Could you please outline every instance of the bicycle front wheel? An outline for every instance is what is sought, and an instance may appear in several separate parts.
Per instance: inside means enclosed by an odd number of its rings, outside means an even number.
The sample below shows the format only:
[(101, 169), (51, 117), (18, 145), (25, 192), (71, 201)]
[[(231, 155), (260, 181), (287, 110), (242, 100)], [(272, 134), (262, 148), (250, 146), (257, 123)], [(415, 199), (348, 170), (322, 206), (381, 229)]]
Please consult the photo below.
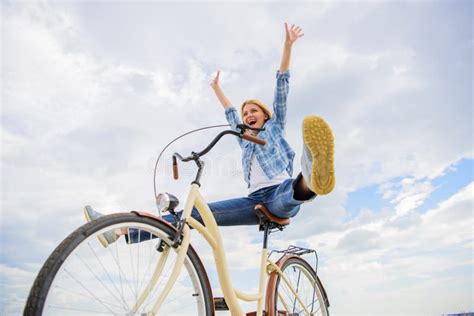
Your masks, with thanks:
[(279, 260), (279, 266), (283, 274), (273, 273), (269, 280), (267, 309), (270, 315), (278, 316), (281, 315), (293, 316), (302, 315), (316, 315), (329, 316), (328, 310), (329, 304), (325, 291), (313, 268), (306, 261), (299, 257), (293, 256), (286, 256)]
[[(145, 315), (151, 312), (167, 281), (175, 262), (177, 250), (171, 246), (170, 237), (174, 232), (173, 228), (157, 220), (130, 213), (123, 213), (104, 216), (80, 227), (64, 240), (49, 257), (40, 271), (33, 285), (24, 311), (24, 315)], [(206, 273), (198, 256), (190, 245), (188, 250), (178, 279), (158, 311), (157, 315), (213, 315), (213, 303), (211, 289)], [(111, 233), (128, 232), (105, 248), (98, 240), (106, 235)]]

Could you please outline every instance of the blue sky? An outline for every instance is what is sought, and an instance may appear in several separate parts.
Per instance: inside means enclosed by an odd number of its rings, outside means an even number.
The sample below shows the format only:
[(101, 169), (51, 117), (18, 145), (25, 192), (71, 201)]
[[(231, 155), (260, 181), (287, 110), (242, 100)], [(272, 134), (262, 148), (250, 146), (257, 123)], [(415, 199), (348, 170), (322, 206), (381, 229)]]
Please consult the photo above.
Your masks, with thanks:
[[(325, 117), (335, 134), (337, 183), (334, 192), (304, 205), (285, 232), (272, 236), (271, 248), (283, 248), (290, 243), (317, 248), (320, 258), (319, 272), (331, 299), (331, 315), (437, 315), (473, 310), (473, 200), (472, 1), (339, 1), (250, 3), (126, 1), (106, 1), (1, 1), (1, 70), (1, 155), (2, 201), (0, 220), (0, 315), (18, 315), (22, 310), (31, 285), (46, 256), (74, 229), (83, 224), (82, 207), (89, 204), (107, 213), (137, 209), (155, 211), (152, 174), (156, 156), (169, 140), (186, 131), (208, 125), (225, 123), (223, 111), (208, 85), (219, 68), (223, 89), (234, 104), (253, 97), (272, 103), (275, 73), (280, 61), (285, 21), (301, 25), (305, 34), (293, 49), (286, 137), (296, 153), (295, 172), (299, 171), (302, 142), (300, 132), (301, 119), (309, 113)], [(240, 150), (233, 139), (223, 140), (208, 157), (202, 184), (204, 197), (210, 201), (247, 195), (240, 164)], [(255, 227), (230, 227), (222, 230), (233, 277), (243, 290), (251, 289), (257, 270), (260, 239)], [(193, 169), (183, 169), (181, 182), (172, 182), (165, 156), (158, 182), (159, 190), (173, 192), (183, 201)], [(169, 152), (199, 150), (214, 136), (215, 130), (192, 135), (173, 145)], [(211, 280), (216, 280), (209, 249), (199, 237), (194, 243), (208, 267)], [(246, 260), (253, 252), (257, 260)]]
[[(473, 181), (474, 163), (473, 159), (463, 159), (448, 167), (442, 175), (438, 176), (431, 181), (434, 188), (430, 195), (426, 197), (422, 204), (415, 209), (418, 212), (423, 213), (438, 206), (439, 203), (445, 200)], [(346, 202), (346, 207), (348, 220), (352, 219), (358, 215), (362, 209), (369, 209), (375, 212), (379, 212), (386, 208), (390, 208), (391, 204), (389, 199), (385, 199), (377, 184), (359, 189), (349, 193)], [(388, 182), (398, 183), (402, 179), (398, 178)]]

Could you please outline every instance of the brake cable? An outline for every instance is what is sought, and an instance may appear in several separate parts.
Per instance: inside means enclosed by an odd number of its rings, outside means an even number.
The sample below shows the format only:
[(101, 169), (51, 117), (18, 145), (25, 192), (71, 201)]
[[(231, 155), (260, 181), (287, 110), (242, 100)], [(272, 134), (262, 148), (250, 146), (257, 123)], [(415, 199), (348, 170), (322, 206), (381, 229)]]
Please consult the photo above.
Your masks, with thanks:
[(224, 124), (222, 125), (216, 125), (204, 127), (189, 131), (175, 138), (164, 147), (160, 153), (156, 161), (154, 169), (154, 180), (153, 178), (155, 200), (156, 200), (157, 194), (156, 179), (158, 163), (165, 150), (172, 144), (176, 141), (183, 137), (193, 133), (196, 132), (207, 129), (232, 126), (228, 124)]

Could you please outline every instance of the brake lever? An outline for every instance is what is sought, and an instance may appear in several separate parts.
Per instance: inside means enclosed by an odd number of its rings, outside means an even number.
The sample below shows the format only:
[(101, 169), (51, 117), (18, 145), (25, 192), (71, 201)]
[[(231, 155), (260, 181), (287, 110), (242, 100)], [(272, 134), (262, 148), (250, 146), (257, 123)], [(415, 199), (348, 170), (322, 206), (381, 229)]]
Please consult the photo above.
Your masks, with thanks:
[(243, 132), (248, 129), (250, 130), (259, 131), (263, 131), (266, 129), (264, 128), (257, 128), (251, 127), (245, 124), (237, 124), (236, 127), (240, 129)]

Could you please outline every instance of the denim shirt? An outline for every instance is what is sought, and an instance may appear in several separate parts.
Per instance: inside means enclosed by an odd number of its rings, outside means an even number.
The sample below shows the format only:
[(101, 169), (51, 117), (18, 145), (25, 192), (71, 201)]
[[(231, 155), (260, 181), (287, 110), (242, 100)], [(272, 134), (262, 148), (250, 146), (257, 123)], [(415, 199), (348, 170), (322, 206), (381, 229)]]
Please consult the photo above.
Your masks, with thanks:
[[(273, 114), (271, 119), (267, 120), (264, 125), (265, 131), (258, 132), (258, 137), (265, 140), (266, 144), (262, 146), (240, 138), (237, 138), (242, 149), (242, 162), (245, 182), (250, 186), (250, 164), (254, 153), (260, 165), (267, 177), (271, 179), (285, 171), (286, 171), (291, 178), (293, 170), (293, 161), (295, 154), (287, 142), (284, 138), (287, 104), (286, 106), (287, 97), (289, 90), (289, 71), (283, 72), (277, 71), (276, 78), (276, 85), (273, 106)], [(240, 124), (241, 120), (235, 107), (230, 107), (225, 110), (226, 119), (234, 130), (237, 130), (236, 125)]]

